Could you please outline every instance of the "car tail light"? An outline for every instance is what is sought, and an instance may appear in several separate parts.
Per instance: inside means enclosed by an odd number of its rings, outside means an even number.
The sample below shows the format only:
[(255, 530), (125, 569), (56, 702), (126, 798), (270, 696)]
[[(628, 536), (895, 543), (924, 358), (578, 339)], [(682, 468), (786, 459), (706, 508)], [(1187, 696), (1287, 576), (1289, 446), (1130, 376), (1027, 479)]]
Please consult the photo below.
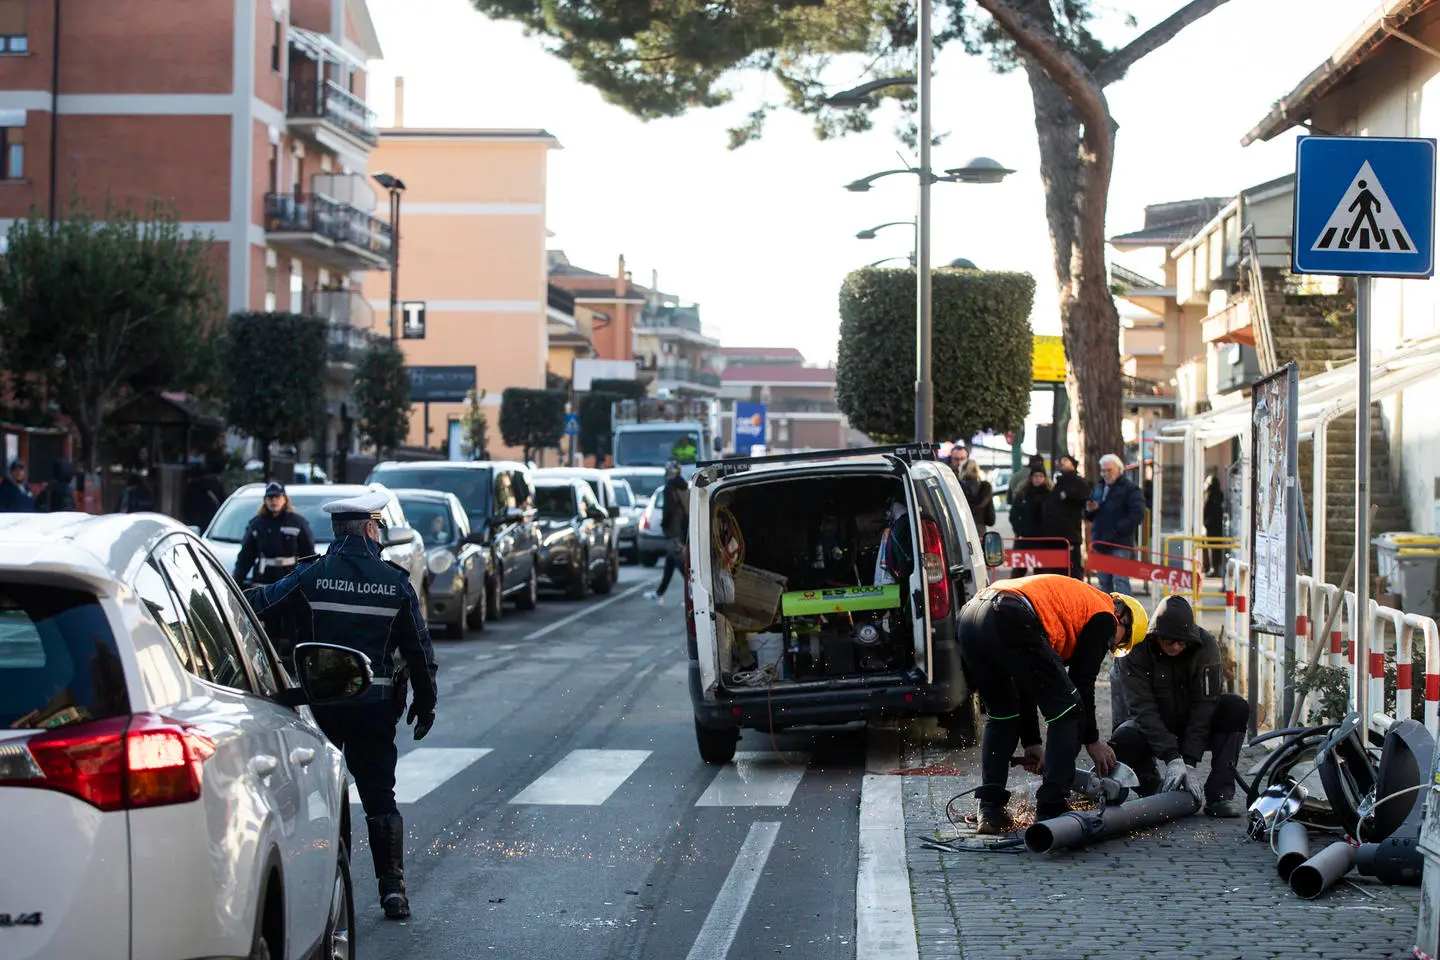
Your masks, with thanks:
[(949, 614), (951, 607), (950, 587), (947, 573), (948, 569), (943, 543), (938, 525), (934, 520), (926, 519), (922, 521), (923, 551), (923, 565), (928, 586), (929, 606), (932, 620), (945, 618)]
[(0, 785), (15, 785), (56, 790), (76, 797), (106, 812), (188, 802), (201, 796), (201, 766), (214, 752), (214, 742), (193, 728), (155, 715), (143, 714), (69, 726), (40, 734), (0, 755)]

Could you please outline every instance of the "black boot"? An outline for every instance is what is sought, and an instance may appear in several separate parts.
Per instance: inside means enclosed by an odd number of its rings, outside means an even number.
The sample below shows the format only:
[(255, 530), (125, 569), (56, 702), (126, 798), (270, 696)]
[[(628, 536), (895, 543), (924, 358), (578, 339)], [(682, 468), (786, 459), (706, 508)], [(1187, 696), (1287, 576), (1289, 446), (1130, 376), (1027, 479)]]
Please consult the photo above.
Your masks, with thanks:
[(1006, 789), (989, 786), (983, 786), (976, 791), (978, 807), (977, 835), (988, 836), (1006, 834), (1014, 828), (1007, 807), (1011, 794)]
[(410, 918), (410, 909), (403, 881), (403, 853), (405, 837), (403, 817), (398, 814), (366, 817), (375, 872), (379, 883), (379, 895), (386, 919), (399, 920)]

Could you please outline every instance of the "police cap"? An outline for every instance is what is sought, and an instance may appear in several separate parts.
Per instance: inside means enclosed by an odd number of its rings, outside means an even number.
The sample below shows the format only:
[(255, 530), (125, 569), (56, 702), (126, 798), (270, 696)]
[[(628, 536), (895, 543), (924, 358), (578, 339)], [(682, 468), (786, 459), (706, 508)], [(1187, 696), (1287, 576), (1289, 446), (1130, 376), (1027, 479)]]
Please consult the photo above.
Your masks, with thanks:
[(267, 485), (264, 493), (264, 497), (284, 496), (286, 492), (283, 484), (278, 481), (272, 480)]
[(326, 503), (323, 507), (324, 512), (331, 515), (333, 520), (341, 521), (354, 520), (380, 519), (389, 501), (388, 497), (384, 492), (375, 491), (358, 496)]

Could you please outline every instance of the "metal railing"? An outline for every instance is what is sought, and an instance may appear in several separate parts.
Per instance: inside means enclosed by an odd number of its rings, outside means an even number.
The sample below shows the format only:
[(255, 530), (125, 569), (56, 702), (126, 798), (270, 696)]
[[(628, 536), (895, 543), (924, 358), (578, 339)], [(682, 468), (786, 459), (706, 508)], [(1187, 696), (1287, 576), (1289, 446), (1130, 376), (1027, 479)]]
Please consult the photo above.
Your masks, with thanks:
[(347, 324), (333, 323), (327, 324), (327, 336), (328, 358), (333, 364), (356, 365), (363, 354), (372, 344), (386, 342), (388, 338), (368, 330)]
[(1278, 368), (1265, 293), (1260, 255), (1255, 227), (1251, 224), (1246, 226), (1240, 237), (1242, 255), (1241, 260), (1252, 313), (1252, 323), (1257, 357), (1262, 374), (1270, 374)]
[(365, 102), (330, 80), (319, 83), (311, 79), (298, 77), (289, 80), (286, 115), (293, 118), (316, 119), (331, 122), (372, 146), (378, 144), (379, 130), (375, 112), (368, 107)]
[(374, 326), (374, 310), (359, 291), (348, 289), (332, 290), (311, 290), (304, 295), (304, 308), (306, 313), (324, 318), (331, 324), (352, 326), (367, 330)]
[(718, 388), (721, 384), (721, 376), (711, 371), (700, 371), (682, 364), (659, 364), (654, 368), (658, 378), (664, 380), (672, 380), (686, 383), (690, 383)]
[[(1168, 557), (1185, 557), (1192, 564), (1191, 569), (1199, 574), (1208, 569), (1204, 556), (1208, 550), (1230, 554), (1240, 549), (1241, 544), (1238, 538), (1168, 534), (1162, 536), (1162, 555)], [(1189, 590), (1182, 590), (1166, 587), (1166, 594), (1185, 593), (1189, 595), (1192, 608), (1198, 611), (1218, 611), (1226, 608), (1223, 603), (1205, 603), (1202, 598), (1212, 598), (1223, 601), (1227, 595), (1225, 591), (1208, 591), (1203, 588), (1203, 575), (1195, 575)], [(1173, 544), (1181, 544), (1179, 551), (1172, 549)], [(1188, 556), (1184, 551), (1188, 548), (1190, 552)]]
[(390, 225), (364, 211), (316, 193), (268, 193), (265, 197), (265, 228), (271, 232), (316, 234), (335, 242), (347, 244), (383, 256), (389, 256), (392, 238)]

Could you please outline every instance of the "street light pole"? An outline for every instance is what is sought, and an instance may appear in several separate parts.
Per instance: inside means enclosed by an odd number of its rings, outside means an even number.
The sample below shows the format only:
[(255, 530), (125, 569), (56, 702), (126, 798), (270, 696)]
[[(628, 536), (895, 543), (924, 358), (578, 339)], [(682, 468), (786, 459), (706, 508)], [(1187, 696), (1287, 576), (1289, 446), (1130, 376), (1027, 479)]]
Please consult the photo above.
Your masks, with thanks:
[(377, 172), (371, 177), (388, 191), (390, 203), (390, 223), (392, 229), (390, 267), (389, 333), (392, 344), (397, 343), (399, 331), (398, 319), (398, 269), (399, 263), (401, 196), (406, 188), (404, 182), (398, 178), (385, 172)]
[(917, 74), (919, 161), (919, 193), (917, 217), (916, 269), (917, 273), (917, 362), (915, 394), (915, 441), (923, 443), (933, 441), (933, 424), (931, 306), (930, 227), (931, 149), (931, 85), (933, 46), (931, 18), (932, 0), (919, 0), (918, 20), (919, 65)]

